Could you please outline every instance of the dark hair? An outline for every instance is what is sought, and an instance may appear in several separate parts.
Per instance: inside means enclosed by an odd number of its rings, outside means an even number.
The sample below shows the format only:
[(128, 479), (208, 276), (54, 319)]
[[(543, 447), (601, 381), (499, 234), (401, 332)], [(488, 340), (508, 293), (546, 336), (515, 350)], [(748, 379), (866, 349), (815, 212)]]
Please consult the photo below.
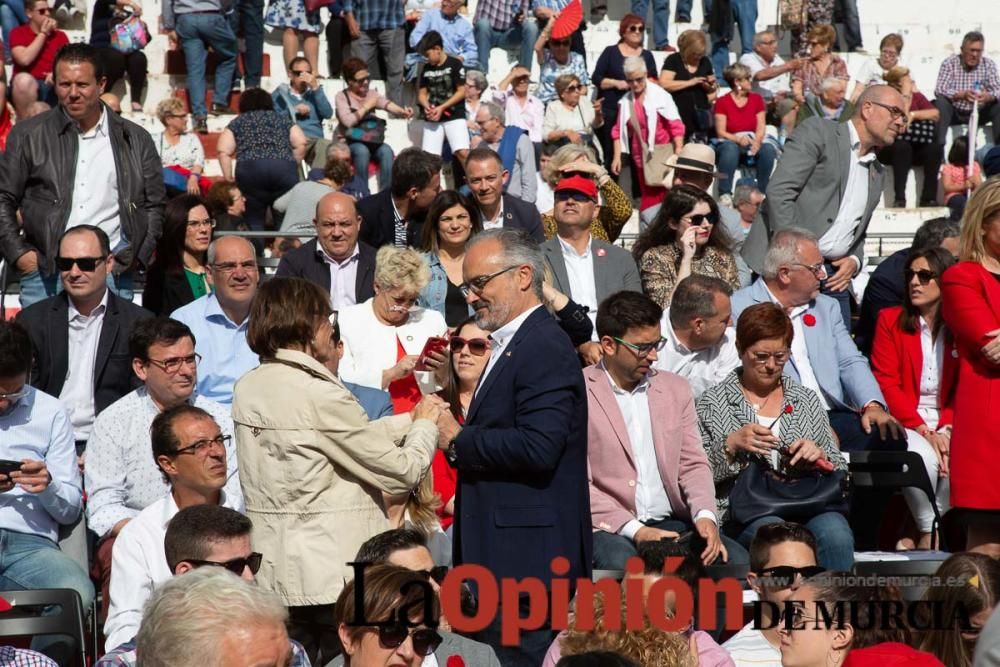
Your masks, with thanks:
[(447, 210), (455, 206), (461, 206), (469, 213), (471, 226), (470, 238), (483, 230), (479, 208), (467, 197), (456, 190), (442, 190), (433, 200), (426, 215), (422, 230), (419, 249), (426, 252), (437, 252), (439, 248), (439, 232), (438, 227), (441, 215)]
[(963, 36), (962, 45), (963, 47), (970, 43), (974, 43), (979, 42), (984, 43), (985, 39), (983, 33), (979, 31), (970, 31)]
[(498, 153), (487, 145), (483, 144), (470, 150), (466, 157), (466, 165), (471, 161), (484, 161), (491, 160), (495, 161), (500, 168), (503, 169), (503, 163), (502, 159)]
[(361, 545), (355, 557), (356, 562), (379, 564), (387, 563), (393, 553), (414, 548), (427, 546), (427, 538), (418, 530), (410, 528), (400, 528), (385, 531), (370, 538)]
[(416, 47), (416, 52), (423, 55), (429, 50), (433, 48), (443, 48), (443, 40), (441, 35), (436, 31), (430, 30), (421, 38)]
[(27, 331), (20, 323), (12, 321), (4, 321), (0, 318), (0, 378), (11, 378), (18, 375), (30, 373), (32, 365), (32, 345), (30, 337)]
[(366, 61), (356, 57), (351, 57), (344, 62), (341, 69), (343, 79), (347, 82), (352, 81), (358, 72), (368, 70), (370, 69)]
[(195, 336), (186, 324), (165, 316), (159, 316), (139, 320), (133, 326), (128, 343), (130, 357), (144, 362), (148, 361), (149, 349), (156, 344), (169, 346), (186, 337), (191, 338), (192, 344), (196, 343)]
[(423, 587), (412, 582), (426, 582), (426, 578), (420, 573), (390, 564), (380, 564), (364, 569), (363, 609), (356, 609), (356, 581), (352, 580), (344, 586), (334, 606), (334, 622), (338, 625), (342, 623), (346, 625), (346, 632), (356, 641), (363, 633), (373, 631), (373, 626), (353, 625), (354, 619), (361, 617), (377, 623), (396, 619), (398, 610), (405, 609), (411, 612), (410, 622), (423, 623), (430, 627), (436, 627), (439, 616), (437, 597), (432, 595), (429, 601), (433, 618), (424, 618), (425, 600)]
[(556, 143), (548, 142), (542, 143), (541, 154), (543, 156), (551, 158), (562, 146)]
[(310, 65), (310, 71), (312, 68), (311, 64), (308, 59), (302, 56), (296, 56), (287, 62), (287, 68), (290, 72), (296, 64), (302, 62)]
[(192, 209), (198, 206), (203, 206), (208, 210), (207, 202), (199, 196), (185, 193), (170, 199), (165, 206), (162, 233), (156, 244), (155, 259), (149, 269), (150, 273), (160, 272), (164, 274), (171, 273), (181, 274), (184, 268), (183, 255), (188, 223), (188, 215)]
[[(921, 258), (927, 261), (930, 271), (935, 274), (935, 278), (940, 288), (942, 276), (945, 270), (955, 263), (955, 258), (951, 253), (942, 247), (927, 247), (916, 250), (911, 250), (907, 257), (905, 268), (909, 270), (914, 261)], [(905, 289), (901, 315), (898, 321), (899, 328), (906, 333), (914, 334), (919, 331), (920, 312), (918, 308), (912, 304), (909, 292), (909, 286)], [(935, 340), (945, 325), (942, 317), (935, 317), (932, 335)], [(940, 313), (940, 297), (936, 307), (937, 312)]]
[(246, 90), (240, 96), (238, 107), (239, 114), (255, 111), (269, 111), (274, 109), (273, 99), (267, 91), (258, 87), (254, 87)]
[(706, 318), (714, 316), (718, 313), (715, 304), (715, 295), (721, 293), (731, 298), (733, 292), (732, 287), (726, 282), (719, 278), (702, 274), (693, 273), (679, 282), (675, 288), (671, 300), (669, 311), (669, 318), (671, 326), (678, 328), (685, 326), (695, 317)]
[(89, 232), (95, 235), (98, 241), (102, 257), (107, 258), (111, 253), (109, 237), (105, 231), (95, 225), (83, 224), (72, 227), (66, 230), (59, 239), (59, 246), (61, 247), (62, 242), (68, 237), (74, 234)]
[(338, 157), (327, 157), (324, 167), (324, 177), (338, 184), (338, 186), (342, 186), (350, 182), (352, 178), (351, 167), (349, 163)]
[(755, 304), (745, 309), (737, 320), (735, 344), (740, 354), (760, 340), (776, 338), (782, 338), (787, 347), (791, 345), (794, 334), (792, 322), (781, 307), (771, 302)]
[(304, 347), (312, 340), (318, 322), (332, 314), (329, 294), (316, 284), (301, 278), (277, 277), (262, 284), (252, 303), (247, 336), (249, 347), (262, 358), (267, 359), (274, 357), (278, 349), (292, 346)]
[[(902, 602), (901, 597), (897, 588), (893, 586), (874, 587), (847, 583), (857, 579), (852, 573), (828, 571), (805, 580), (798, 588), (810, 587), (814, 592), (816, 600), (830, 605), (842, 603), (851, 606), (853, 613), (844, 616), (850, 619), (854, 632), (850, 646), (851, 650), (865, 648), (886, 642), (910, 643), (910, 630), (897, 618), (893, 619), (891, 606), (883, 603), (888, 602)], [(837, 614), (833, 614), (833, 618), (839, 620)]]
[(626, 13), (620, 21), (618, 30), (620, 38), (624, 38), (625, 35), (633, 25), (638, 25), (645, 26), (645, 19), (637, 14), (631, 13)]
[(154, 463), (163, 476), (165, 481), (170, 484), (169, 478), (158, 462), (159, 456), (171, 456), (175, 455), (181, 444), (174, 430), (174, 425), (180, 418), (189, 417), (199, 420), (215, 420), (212, 416), (203, 409), (186, 403), (182, 403), (165, 410), (156, 415), (150, 427), (150, 439)]
[(396, 197), (404, 197), (411, 188), (415, 188), (419, 190), (426, 188), (436, 174), (440, 172), (442, 165), (442, 160), (440, 156), (426, 152), (416, 147), (409, 147), (400, 152), (396, 157), (391, 170), (391, 194)]
[(810, 530), (803, 525), (791, 522), (782, 522), (762, 525), (754, 535), (749, 548), (750, 572), (759, 573), (768, 564), (772, 547), (788, 542), (797, 542), (807, 545), (815, 555), (818, 549), (816, 539)]
[(954, 139), (952, 145), (949, 150), (947, 158), (947, 162), (951, 165), (956, 166), (968, 166), (968, 155), (969, 147), (967, 137), (963, 135)]
[(573, 655), (562, 656), (556, 664), (556, 667), (641, 667), (638, 663), (627, 657), (615, 652), (609, 651), (590, 651)]
[(599, 305), (596, 320), (596, 329), (598, 336), (622, 337), (631, 329), (639, 327), (652, 326), (659, 326), (662, 315), (662, 308), (654, 301), (644, 294), (628, 290), (623, 290), (607, 296)]
[(911, 250), (929, 247), (939, 247), (946, 238), (956, 238), (960, 236), (960, 223), (947, 217), (938, 217), (924, 221), (914, 234), (911, 246)]
[[(441, 394), (444, 399), (448, 404), (453, 417), (457, 420), (464, 419), (463, 410), (460, 398), (461, 389), (460, 385), (460, 381), (453, 364), (449, 360), (449, 365), (448, 382)], [(452, 336), (460, 336), (463, 329), (467, 326), (471, 325), (476, 326), (476, 319), (474, 314), (461, 322), (454, 328)]]
[(213, 544), (249, 535), (252, 530), (252, 523), (250, 519), (235, 510), (218, 505), (208, 504), (201, 504), (183, 508), (169, 520), (164, 539), (164, 550), (168, 567), (173, 573), (180, 562), (192, 560), (207, 560)]
[(92, 65), (95, 74), (95, 78), (98, 82), (105, 77), (103, 62), (97, 48), (87, 43), (69, 43), (60, 48), (56, 54), (52, 67), (52, 71), (55, 82), (58, 83), (58, 67), (61, 62), (74, 63), (88, 63)]
[[(672, 188), (664, 199), (660, 210), (653, 223), (641, 232), (632, 250), (634, 257), (638, 263), (647, 250), (655, 247), (670, 245), (677, 241), (677, 230), (671, 227), (670, 223), (678, 224), (681, 219), (692, 211), (698, 203), (704, 203), (708, 205), (712, 214), (718, 219), (719, 209), (714, 199), (707, 193), (699, 188), (689, 185), (681, 185)], [(719, 219), (713, 226), (708, 241), (709, 246), (728, 249), (730, 242)]]
[(210, 213), (214, 216), (225, 214), (233, 203), (233, 193), (238, 187), (235, 182), (221, 180), (212, 184), (207, 194), (206, 201)]

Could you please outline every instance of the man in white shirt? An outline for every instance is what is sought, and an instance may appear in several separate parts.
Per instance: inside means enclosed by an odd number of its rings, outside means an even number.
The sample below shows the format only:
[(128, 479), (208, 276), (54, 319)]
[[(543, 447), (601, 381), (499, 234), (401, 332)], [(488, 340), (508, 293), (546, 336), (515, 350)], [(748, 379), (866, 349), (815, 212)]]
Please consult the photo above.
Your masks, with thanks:
[(623, 570), (627, 559), (637, 555), (637, 545), (648, 540), (676, 539), (687, 533), (695, 532), (707, 543), (699, 555), (707, 566), (720, 557), (726, 562), (747, 562), (747, 552), (732, 540), (721, 535), (716, 514), (715, 489), (711, 469), (703, 447), (692, 396), (686, 381), (671, 373), (651, 370), (665, 341), (660, 332), (661, 307), (643, 294), (623, 290), (610, 296), (601, 304), (596, 321), (603, 357), (599, 363), (584, 369), (588, 404), (588, 452), (590, 500), (594, 534), (594, 563), (598, 569)]
[(778, 53), (778, 38), (775, 32), (768, 30), (755, 33), (753, 41), (753, 52), (743, 54), (738, 61), (749, 68), (752, 76), (752, 90), (763, 97), (767, 103), (769, 113), (780, 122), (780, 127), (788, 131), (794, 128), (797, 106), (791, 95), (790, 80), (790, 73), (798, 70), (806, 64), (808, 58), (794, 58), (786, 62)]
[(760, 526), (751, 543), (749, 555), (750, 565), (747, 581), (761, 603), (761, 626), (765, 629), (755, 629), (753, 623), (748, 624), (721, 646), (730, 654), (736, 667), (781, 667), (780, 639), (778, 629), (781, 625), (780, 613), (796, 582), (821, 573), (824, 569), (816, 564), (816, 539), (806, 527), (793, 523), (776, 523)]
[(242, 496), (228, 498), (223, 491), (228, 479), (227, 448), (232, 435), (225, 434), (210, 414), (200, 408), (182, 403), (162, 412), (153, 420), (150, 431), (152, 457), (169, 486), (168, 494), (143, 510), (121, 530), (113, 548), (109, 614), (105, 625), (106, 649), (110, 650), (135, 636), (142, 616), (142, 607), (155, 586), (173, 575), (165, 557), (164, 540), (168, 522), (179, 511), (191, 506), (205, 504), (220, 505), (244, 512)]
[(653, 364), (655, 368), (676, 374), (688, 380), (693, 397), (697, 399), (702, 393), (719, 382), (740, 364), (735, 345), (735, 336), (731, 314), (731, 301), (732, 289), (729, 284), (718, 278), (694, 273), (677, 285), (670, 306), (663, 314), (661, 326), (666, 342)]

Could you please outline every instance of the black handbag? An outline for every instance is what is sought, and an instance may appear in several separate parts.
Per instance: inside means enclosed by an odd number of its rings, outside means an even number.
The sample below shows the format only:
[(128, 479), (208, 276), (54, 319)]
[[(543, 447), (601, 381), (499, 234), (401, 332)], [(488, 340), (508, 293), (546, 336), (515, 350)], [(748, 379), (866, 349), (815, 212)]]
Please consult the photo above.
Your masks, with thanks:
[(847, 515), (849, 509), (849, 492), (848, 477), (846, 471), (835, 471), (828, 473), (808, 472), (798, 476), (788, 476), (775, 471), (761, 461), (753, 461), (739, 475), (729, 495), (730, 518), (743, 526), (764, 516), (777, 516), (787, 521), (804, 522), (824, 512), (835, 512)]

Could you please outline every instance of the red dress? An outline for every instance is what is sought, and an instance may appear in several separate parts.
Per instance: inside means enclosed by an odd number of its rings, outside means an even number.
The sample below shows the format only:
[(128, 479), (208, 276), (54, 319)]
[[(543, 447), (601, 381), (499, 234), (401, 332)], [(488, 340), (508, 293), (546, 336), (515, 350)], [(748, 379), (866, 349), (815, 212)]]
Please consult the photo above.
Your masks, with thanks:
[[(401, 379), (389, 383), (388, 390), (392, 402), (394, 414), (399, 415), (410, 411), (421, 400), (422, 394), (412, 373)], [(397, 362), (408, 355), (397, 335)]]
[(952, 507), (1000, 510), (1000, 486), (995, 482), (1000, 475), (1000, 421), (996, 417), (1000, 412), (1000, 366), (992, 364), (982, 355), (981, 348), (993, 339), (985, 333), (1000, 328), (1000, 277), (988, 272), (980, 263), (964, 261), (948, 269), (942, 279), (942, 315), (954, 337), (959, 357), (959, 371), (955, 396), (950, 468)]

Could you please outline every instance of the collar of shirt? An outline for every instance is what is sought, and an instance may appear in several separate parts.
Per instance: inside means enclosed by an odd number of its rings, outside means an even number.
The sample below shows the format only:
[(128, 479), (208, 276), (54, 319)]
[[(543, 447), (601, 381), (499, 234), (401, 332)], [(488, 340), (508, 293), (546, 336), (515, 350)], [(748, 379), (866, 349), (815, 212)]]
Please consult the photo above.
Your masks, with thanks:
[(67, 298), (68, 304), (68, 317), (70, 322), (80, 319), (87, 321), (91, 318), (96, 318), (102, 316), (106, 311), (109, 297), (108, 296), (109, 290), (105, 288), (105, 292), (99, 305), (95, 307), (89, 316), (84, 316), (75, 306), (71, 298)]
[(853, 121), (847, 121), (851, 145), (851, 148), (855, 155), (859, 164), (863, 166), (868, 166), (877, 158), (874, 150), (864, 155), (860, 155), (861, 140)]
[(531, 308), (492, 333), (489, 337), (496, 345), (497, 350), (504, 348), (509, 341), (513, 337), (524, 322), (537, 308), (541, 307), (541, 304)]
[(650, 369), (648, 374), (642, 378), (634, 389), (628, 390), (620, 387), (607, 369), (602, 359), (597, 365), (605, 374), (610, 384), (613, 393), (625, 396), (633, 396), (642, 393), (646, 393), (649, 387), (649, 374), (655, 373), (655, 370)]
[(93, 139), (99, 136), (103, 138), (108, 137), (108, 125), (107, 108), (102, 105), (102, 113), (96, 125), (88, 131), (82, 131), (77, 123), (76, 127), (81, 139)]
[[(324, 260), (328, 264), (336, 265), (339, 267), (343, 267), (350, 263), (358, 260), (360, 253), (360, 247), (358, 243), (355, 243), (353, 252), (349, 257), (341, 261), (336, 260), (325, 251), (319, 243), (317, 243), (317, 252)], [(398, 211), (396, 211), (396, 215), (398, 216)], [(395, 204), (393, 204), (394, 209), (395, 211)]]
[(557, 235), (557, 238), (562, 249), (563, 256), (570, 259), (588, 259), (591, 257), (592, 243), (593, 238), (588, 238), (586, 249), (582, 254), (578, 253), (574, 247), (568, 243), (561, 237)]
[[(790, 309), (785, 309), (790, 319), (793, 320), (806, 312), (811, 304), (802, 304), (804, 305), (795, 306)], [(774, 294), (770, 290), (766, 283), (763, 284), (771, 302), (783, 308), (785, 308)]]
[(207, 321), (217, 321), (227, 325), (231, 325), (234, 329), (244, 328), (248, 325), (249, 316), (243, 322), (238, 324), (232, 321), (224, 311), (219, 302), (216, 293), (212, 292), (205, 296), (205, 301), (204, 316)]
[(672, 326), (669, 321), (669, 309), (663, 313), (663, 319), (665, 323), (662, 328), (666, 333), (666, 338), (673, 349), (678, 353), (684, 355), (691, 355), (695, 353), (689, 349), (686, 345), (679, 340)]
[(489, 224), (496, 224), (498, 220), (502, 224), (504, 213), (504, 204), (502, 194), (500, 197), (500, 203), (497, 214), (495, 217), (489, 220), (484, 220), (484, 225)]
[[(147, 387), (144, 385), (136, 390), (143, 403), (146, 413), (154, 417), (162, 412), (156, 405), (150, 395)], [(192, 392), (191, 396), (185, 401), (186, 404), (195, 406), (197, 397), (197, 378), (195, 378), (195, 388)]]
[(405, 219), (399, 211), (395, 203), (394, 199), (390, 196), (390, 200), (392, 204), (394, 217), (394, 221), (398, 222), (401, 221), (405, 221)]
[[(171, 519), (180, 511), (177, 506), (171, 489), (167, 493), (165, 497), (165, 501), (163, 505), (160, 524), (165, 530)], [(224, 490), (220, 489), (219, 507), (227, 507), (227, 498)]]

